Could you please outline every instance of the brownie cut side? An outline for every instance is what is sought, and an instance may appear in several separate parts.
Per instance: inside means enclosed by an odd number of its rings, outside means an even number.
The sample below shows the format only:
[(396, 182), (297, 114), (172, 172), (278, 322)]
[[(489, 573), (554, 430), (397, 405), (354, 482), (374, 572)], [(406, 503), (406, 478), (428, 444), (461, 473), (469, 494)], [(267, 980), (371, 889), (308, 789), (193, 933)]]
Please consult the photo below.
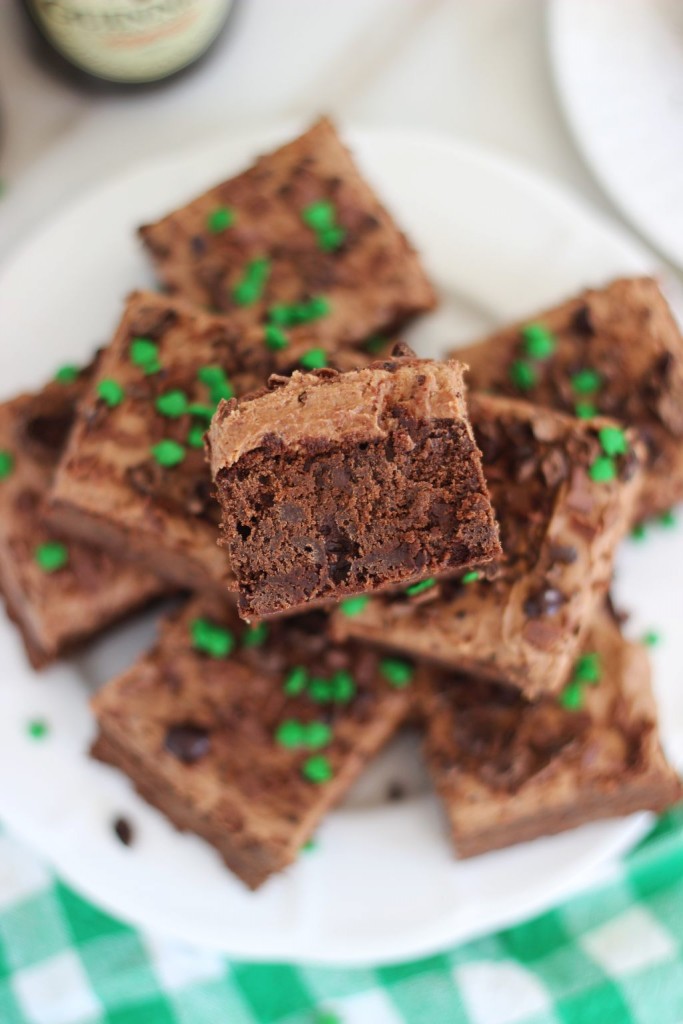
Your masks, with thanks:
[[(474, 433), (483, 454), (483, 467), (500, 527), (503, 556), (496, 579), (487, 579), (474, 573), (460, 579), (432, 580), (432, 586), (372, 597), (361, 606), (343, 602), (334, 615), (334, 632), (338, 638), (354, 637), (519, 688), (530, 697), (559, 691), (567, 678), (584, 633), (609, 584), (617, 544), (628, 528), (640, 485), (639, 470), (644, 454), (637, 436), (605, 420), (584, 424), (576, 419), (518, 401), (473, 393), (469, 403)], [(604, 446), (620, 449), (619, 455), (606, 456)]]
[(520, 398), (585, 418), (597, 414), (609, 416), (639, 430), (645, 442), (647, 457), (640, 498), (633, 512), (636, 521), (664, 511), (683, 498), (683, 335), (656, 280), (648, 278), (618, 279), (602, 288), (588, 289), (572, 299), (498, 331), (487, 338), (452, 353), (470, 366), (470, 388)]
[(682, 798), (683, 792), (678, 776), (666, 761), (660, 743), (647, 654), (642, 646), (627, 642), (605, 610), (594, 621), (570, 683), (558, 699), (547, 697), (532, 703), (510, 688), (455, 676), (432, 675), (425, 684), (426, 747), (427, 764), (449, 820), (458, 857), (468, 857), (562, 831), (589, 822), (645, 810), (661, 812)]
[(123, 560), (113, 558), (98, 547), (66, 536), (46, 523), (44, 505), (53, 480), (55, 466), (65, 446), (75, 417), (77, 403), (86, 389), (91, 371), (65, 367), (57, 379), (36, 393), (24, 394), (0, 405), (0, 588), (9, 614), (20, 629), (31, 664), (38, 669), (85, 641), (97, 632), (161, 594), (165, 587), (156, 576), (131, 567)]
[(461, 367), (458, 363), (438, 364), (406, 355), (343, 374), (327, 371), (275, 381), (272, 390), (242, 403), (224, 404), (213, 421), (208, 436), (212, 470), (223, 512), (222, 538), (239, 584), (239, 606), (242, 616), (259, 618), (300, 608), (308, 604), (413, 583), (435, 574), (460, 572), (491, 562), (500, 552), (497, 530), (465, 407)]
[(325, 614), (318, 612), (249, 629), (219, 601), (197, 598), (162, 625), (158, 646), (121, 676), (104, 687), (92, 701), (99, 731), (92, 753), (126, 772), (143, 797), (166, 815), (178, 828), (195, 832), (214, 846), (228, 865), (251, 889), (260, 886), (269, 876), (291, 864), (323, 815), (340, 800), (368, 761), (394, 733), (413, 708), (412, 669), (406, 662), (400, 680), (383, 670), (379, 655), (356, 644), (338, 645), (330, 641)]
[(155, 223), (144, 226), (139, 232), (168, 291), (228, 316), (240, 332), (257, 324), (262, 337), (268, 323), (270, 335), (281, 344), (322, 348), (328, 353), (342, 346), (360, 346), (370, 335), (392, 333), (413, 317), (434, 307), (436, 297), (414, 250), (361, 173), (328, 119), (322, 119), (299, 137), (260, 159), (244, 172), (220, 184)]

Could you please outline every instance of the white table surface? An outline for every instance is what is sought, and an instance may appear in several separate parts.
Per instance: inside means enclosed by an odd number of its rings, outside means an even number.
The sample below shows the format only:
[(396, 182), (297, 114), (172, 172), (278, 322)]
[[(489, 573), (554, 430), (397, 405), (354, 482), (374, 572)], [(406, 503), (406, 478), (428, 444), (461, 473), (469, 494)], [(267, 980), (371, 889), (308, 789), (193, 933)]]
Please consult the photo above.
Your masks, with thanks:
[[(29, 55), (26, 35), (14, 0), (0, 0), (0, 102), (2, 113), (0, 174), (7, 186), (0, 208), (0, 257), (64, 200), (126, 163), (197, 138), (260, 126), (287, 117), (312, 116), (324, 110), (357, 123), (431, 127), (495, 147), (560, 180), (603, 209), (615, 212), (585, 169), (565, 127), (552, 83), (545, 42), (545, 3), (541, 0), (242, 0), (232, 27), (205, 65), (161, 89), (121, 95), (93, 95), (64, 83), (34, 64)], [(69, 142), (79, 135), (93, 144), (78, 147), (78, 161)]]

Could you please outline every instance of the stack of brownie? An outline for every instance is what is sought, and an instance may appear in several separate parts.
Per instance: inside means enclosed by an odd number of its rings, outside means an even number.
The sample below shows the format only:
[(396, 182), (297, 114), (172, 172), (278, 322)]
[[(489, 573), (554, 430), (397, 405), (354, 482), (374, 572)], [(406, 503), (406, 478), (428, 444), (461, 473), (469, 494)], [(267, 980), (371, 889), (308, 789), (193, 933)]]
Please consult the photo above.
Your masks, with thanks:
[(622, 280), (504, 331), (440, 362), (419, 358), (395, 336), (436, 300), (415, 252), (364, 180), (328, 120), (140, 233), (165, 289), (130, 295), (112, 341), (84, 371), (66, 365), (42, 391), (0, 406), (0, 587), (36, 668), (67, 652), (105, 626), (169, 591), (186, 592), (186, 603), (161, 623), (157, 646), (93, 699), (98, 734), (92, 753), (125, 772), (142, 795), (176, 825), (204, 837), (252, 889), (293, 861), (327, 810), (340, 801), (369, 760), (410, 720), (424, 730), (426, 760), (449, 818), (458, 855), (468, 856), (638, 809), (662, 810), (681, 797), (680, 782), (661, 751), (646, 651), (623, 637), (608, 597), (615, 550), (633, 523), (683, 498), (683, 341), (659, 288), (650, 280)]

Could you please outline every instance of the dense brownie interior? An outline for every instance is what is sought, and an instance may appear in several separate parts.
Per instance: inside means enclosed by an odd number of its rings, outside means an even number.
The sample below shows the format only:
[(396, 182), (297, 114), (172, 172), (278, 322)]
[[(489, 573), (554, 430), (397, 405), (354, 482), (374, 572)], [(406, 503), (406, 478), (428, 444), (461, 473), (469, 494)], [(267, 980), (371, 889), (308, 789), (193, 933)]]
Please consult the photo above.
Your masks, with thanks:
[(488, 515), (488, 502), (481, 492), (475, 444), (463, 423), (449, 420), (427, 422), (405, 419), (384, 440), (368, 441), (350, 439), (347, 446), (326, 447), (312, 442), (307, 450), (287, 451), (275, 440), (246, 455), (216, 479), (226, 508), (237, 529), (226, 540), (233, 566), (245, 594), (244, 607), (255, 616), (315, 599), (380, 588), (386, 579), (409, 581), (425, 573), (425, 566), (445, 568), (487, 560), (497, 545)]

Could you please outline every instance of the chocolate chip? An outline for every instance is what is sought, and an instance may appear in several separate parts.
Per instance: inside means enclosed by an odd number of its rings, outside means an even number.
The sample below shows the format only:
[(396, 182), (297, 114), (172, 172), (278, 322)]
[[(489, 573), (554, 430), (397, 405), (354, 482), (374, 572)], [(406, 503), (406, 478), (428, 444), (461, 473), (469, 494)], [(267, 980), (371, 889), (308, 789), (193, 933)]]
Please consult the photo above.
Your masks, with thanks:
[(64, 447), (73, 422), (73, 409), (68, 405), (57, 410), (49, 411), (31, 416), (25, 420), (23, 427), (24, 441), (29, 452), (36, 458), (46, 461), (53, 459), (60, 454)]
[(192, 723), (182, 723), (170, 727), (167, 732), (164, 743), (165, 749), (183, 763), (187, 765), (193, 764), (201, 759), (210, 751), (210, 737), (207, 729)]
[(399, 341), (394, 346), (391, 353), (392, 357), (397, 358), (411, 357), (412, 358), (416, 357), (415, 351), (405, 341)]
[(388, 784), (386, 792), (386, 799), (391, 802), (398, 802), (405, 799), (407, 795), (406, 787), (400, 782), (395, 780)]
[(205, 254), (207, 250), (207, 241), (202, 235), (192, 236), (190, 243), (191, 249), (194, 255), (201, 256)]
[(118, 838), (124, 846), (131, 846), (134, 840), (134, 831), (129, 821), (123, 817), (117, 817), (113, 823), (113, 830)]
[(587, 336), (593, 336), (595, 333), (595, 327), (593, 323), (590, 308), (586, 305), (582, 305), (576, 311), (572, 319), (572, 327), (578, 333)]
[(571, 545), (566, 545), (552, 544), (549, 549), (549, 553), (551, 561), (563, 564), (572, 564), (578, 559), (578, 553), (576, 548)]
[(129, 325), (130, 337), (143, 336), (157, 341), (163, 333), (177, 321), (178, 316), (173, 310), (149, 306), (143, 306), (133, 313)]
[(639, 466), (639, 460), (635, 451), (631, 448), (621, 460), (620, 478), (624, 481), (627, 481), (631, 479), (637, 471)]
[(524, 604), (524, 611), (528, 618), (538, 618), (544, 615), (553, 615), (557, 613), (566, 600), (564, 595), (557, 588), (551, 587), (547, 587), (529, 596)]

